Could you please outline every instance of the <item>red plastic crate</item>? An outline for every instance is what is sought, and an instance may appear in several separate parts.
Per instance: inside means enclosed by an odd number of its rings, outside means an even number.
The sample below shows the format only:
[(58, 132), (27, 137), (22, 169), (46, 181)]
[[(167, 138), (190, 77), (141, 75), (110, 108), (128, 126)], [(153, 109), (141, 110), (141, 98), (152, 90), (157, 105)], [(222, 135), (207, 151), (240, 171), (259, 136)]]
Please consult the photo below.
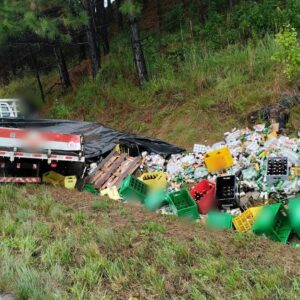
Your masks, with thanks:
[(216, 191), (215, 184), (207, 180), (203, 180), (200, 182), (194, 187), (191, 189), (190, 194), (197, 204), (199, 212), (202, 214), (205, 214), (215, 207), (216, 203)]

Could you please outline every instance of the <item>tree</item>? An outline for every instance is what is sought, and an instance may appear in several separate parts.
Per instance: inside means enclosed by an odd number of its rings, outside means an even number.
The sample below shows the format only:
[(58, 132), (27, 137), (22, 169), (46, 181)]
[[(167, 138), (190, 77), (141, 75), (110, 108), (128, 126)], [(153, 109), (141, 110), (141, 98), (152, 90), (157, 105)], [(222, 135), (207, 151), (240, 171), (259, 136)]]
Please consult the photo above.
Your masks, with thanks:
[(93, 78), (95, 78), (100, 69), (101, 65), (100, 55), (101, 55), (99, 46), (96, 37), (97, 37), (96, 33), (95, 16), (95, 7), (92, 3), (92, 0), (82, 0), (82, 3), (85, 10), (87, 14), (88, 20), (86, 27), (87, 42), (89, 46), (89, 53), (91, 64), (92, 70), (92, 74)]
[(120, 10), (121, 8), (121, 0), (116, 0), (117, 15), (118, 25), (119, 29), (123, 30), (123, 16)]
[(31, 61), (31, 65), (36, 76), (41, 91), (42, 99), (44, 99), (44, 94), (39, 75), (39, 69), (35, 55), (32, 50), (32, 46), (36, 44), (45, 43), (52, 45), (56, 60), (63, 90), (71, 85), (64, 55), (61, 47), (61, 43), (72, 40), (68, 31), (68, 27), (75, 27), (75, 24), (81, 24), (82, 19), (78, 18), (75, 20), (69, 12), (69, 7), (65, 6), (65, 1), (61, 0), (52, 0), (50, 4), (48, 0), (27, 0), (23, 1), (19, 0), (7, 1), (3, 0), (1, 4), (0, 27), (0, 40), (4, 44), (14, 38), (18, 38), (17, 42), (27, 45), (30, 50)]
[(112, 2), (111, 0), (107, 0), (107, 4), (108, 16), (109, 21), (111, 21), (113, 19), (113, 15)]
[(55, 43), (53, 48), (56, 59), (58, 65), (59, 73), (63, 91), (67, 89), (67, 88), (71, 86), (71, 82), (70, 79), (69, 74), (66, 63), (60, 43), (61, 42), (56, 42), (58, 43)]
[[(27, 25), (24, 19), (25, 14), (26, 10), (26, 6), (21, 5), (20, 1), (6, 1), (2, 0), (0, 3), (1, 8), (0, 11), (0, 45), (2, 50), (6, 48), (8, 43), (8, 48), (10, 48), (10, 43), (11, 41), (15, 42), (21, 35), (23, 40), (23, 45), (27, 45), (28, 50), (30, 59), (29, 60), (29, 64), (35, 75), (39, 88), (41, 96), (42, 101), (45, 102), (45, 96), (43, 88), (40, 77), (40, 73), (38, 64), (36, 58), (35, 54), (33, 52), (32, 47), (30, 43), (26, 41), (27, 34), (26, 29), (27, 29)], [(14, 57), (9, 57), (11, 61)]]
[(157, 25), (159, 37), (160, 39), (161, 31), (162, 22), (161, 17), (161, 0), (156, 0), (156, 11), (157, 21)]
[(145, 59), (141, 42), (140, 35), (137, 18), (141, 11), (141, 7), (138, 3), (133, 0), (126, 0), (121, 7), (121, 11), (123, 14), (128, 16), (128, 20), (131, 34), (131, 40), (133, 52), (134, 59), (135, 63), (140, 84), (143, 85), (148, 79), (148, 74)]
[(42, 101), (44, 104), (45, 102), (45, 95), (43, 87), (41, 81), (40, 76), (40, 72), (38, 64), (35, 56), (32, 49), (32, 47), (29, 43), (29, 51), (31, 59), (32, 68), (34, 71), (38, 84)]
[(96, 0), (96, 22), (99, 33), (102, 43), (103, 47), (103, 51), (104, 55), (107, 55), (110, 51), (109, 41), (108, 34), (108, 23), (107, 12), (104, 4), (104, 0)]
[(47, 43), (49, 41), (52, 46), (59, 73), (62, 89), (64, 91), (71, 86), (71, 83), (67, 66), (62, 47), (62, 43), (67, 43), (72, 40), (71, 31), (72, 30), (82, 27), (86, 22), (86, 18), (82, 10), (75, 1), (52, 0), (51, 2), (47, 0), (39, 0), (37, 1), (30, 0), (26, 1), (27, 5), (24, 15), (24, 19), (27, 29), (46, 41)]

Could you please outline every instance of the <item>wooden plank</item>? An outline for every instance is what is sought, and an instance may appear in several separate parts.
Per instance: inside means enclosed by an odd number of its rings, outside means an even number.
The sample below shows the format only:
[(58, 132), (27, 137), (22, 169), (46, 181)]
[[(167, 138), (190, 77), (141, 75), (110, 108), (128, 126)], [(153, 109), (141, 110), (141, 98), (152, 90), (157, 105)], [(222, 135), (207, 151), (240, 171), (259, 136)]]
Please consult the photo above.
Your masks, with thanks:
[(132, 174), (140, 165), (141, 159), (140, 161), (140, 157), (135, 157), (123, 170), (122, 168), (121, 174), (117, 177), (111, 182), (109, 187), (115, 186), (119, 189), (121, 185), (123, 180), (128, 176)]
[(128, 167), (129, 164), (131, 164), (131, 161), (127, 160), (123, 162), (123, 163), (109, 179), (105, 184), (105, 187), (112, 187), (114, 186), (114, 182), (116, 182), (121, 175), (125, 167)]
[(121, 154), (119, 158), (111, 165), (110, 169), (105, 172), (104, 176), (100, 177), (94, 184), (95, 187), (97, 188), (101, 188), (104, 183), (110, 178), (119, 167), (122, 163), (127, 158), (127, 154)]
[[(120, 182), (117, 187), (118, 188), (120, 187), (122, 182), (126, 177), (134, 172), (140, 164), (139, 163), (136, 165), (134, 160), (131, 158), (129, 158), (129, 159), (125, 161), (109, 180), (106, 182), (105, 186), (108, 187), (113, 187), (118, 180), (119, 182), (120, 175), (122, 179), (121, 178)], [(138, 163), (140, 161), (138, 158)]]
[(110, 168), (112, 164), (114, 164), (115, 161), (119, 159), (120, 155), (119, 154), (115, 154), (107, 163), (103, 165), (103, 166), (100, 170), (103, 172), (105, 172)]
[(88, 176), (87, 175), (86, 182), (89, 182), (93, 176), (97, 173), (99, 169), (103, 167), (103, 165), (107, 162), (113, 157), (116, 152), (115, 150), (113, 151), (104, 159), (103, 159), (93, 172)]
[(120, 156), (118, 155), (113, 156), (106, 164), (103, 165), (103, 166), (93, 177), (91, 180), (91, 183), (95, 183), (102, 175), (107, 173), (110, 166), (116, 161), (117, 161)]
[(127, 176), (132, 174), (140, 165), (140, 159), (139, 157), (131, 163), (125, 171), (122, 171), (122, 173), (118, 178), (118, 179), (115, 183), (116, 186), (120, 187), (122, 183), (122, 182)]
[(91, 184), (92, 182), (92, 184), (96, 182), (94, 181), (96, 181), (105, 173), (101, 170), (99, 170), (90, 181)]

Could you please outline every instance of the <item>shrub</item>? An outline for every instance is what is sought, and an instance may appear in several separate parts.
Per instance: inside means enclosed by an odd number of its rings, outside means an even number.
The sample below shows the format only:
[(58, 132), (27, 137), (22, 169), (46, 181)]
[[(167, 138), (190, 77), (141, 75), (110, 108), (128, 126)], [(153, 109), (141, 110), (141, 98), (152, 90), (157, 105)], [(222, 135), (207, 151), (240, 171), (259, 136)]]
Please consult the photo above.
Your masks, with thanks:
[(284, 66), (284, 72), (289, 79), (293, 79), (297, 77), (300, 73), (300, 45), (297, 39), (297, 33), (295, 29), (290, 26), (287, 26), (279, 32), (276, 36), (276, 41), (279, 46), (279, 48), (271, 58), (280, 63)]
[(55, 118), (60, 119), (66, 119), (69, 117), (71, 112), (69, 107), (65, 104), (61, 102), (56, 99), (54, 102), (54, 104), (52, 107), (52, 109), (50, 115)]

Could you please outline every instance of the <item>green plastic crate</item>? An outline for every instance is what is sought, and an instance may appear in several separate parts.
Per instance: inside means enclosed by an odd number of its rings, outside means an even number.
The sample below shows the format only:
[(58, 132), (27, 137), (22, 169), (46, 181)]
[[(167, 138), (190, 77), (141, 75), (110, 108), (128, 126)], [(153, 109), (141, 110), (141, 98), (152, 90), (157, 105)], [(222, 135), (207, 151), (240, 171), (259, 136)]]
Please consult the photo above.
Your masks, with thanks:
[(91, 184), (85, 184), (83, 190), (87, 192), (91, 193), (95, 195), (99, 195), (99, 190), (98, 190)]
[(207, 225), (209, 228), (218, 229), (231, 229), (232, 227), (232, 221), (234, 217), (233, 215), (226, 213), (219, 212), (215, 211), (208, 212)]
[(163, 205), (168, 204), (167, 195), (167, 193), (163, 190), (158, 190), (151, 192), (145, 199), (144, 204), (147, 209), (151, 211), (155, 211), (163, 206)]
[(273, 240), (278, 242), (287, 243), (290, 234), (292, 229), (289, 219), (287, 215), (287, 212), (282, 203), (278, 203), (263, 207), (256, 219), (253, 225), (253, 232), (258, 235), (264, 235)]
[(283, 243), (287, 243), (292, 230), (292, 228), (288, 217), (284, 217), (286, 218), (280, 218), (279, 222), (277, 222), (276, 227), (274, 231), (275, 232), (270, 235), (271, 240), (278, 241)]
[(122, 183), (122, 185), (120, 189), (119, 190), (119, 194), (124, 198), (129, 201), (132, 200), (137, 200), (143, 203), (148, 193), (148, 187), (145, 183), (138, 179), (134, 176), (131, 175), (126, 178)]
[(288, 212), (289, 218), (291, 225), (292, 229), (296, 232), (297, 236), (300, 237), (300, 197), (296, 197), (298, 198), (291, 199), (289, 202), (288, 207)]
[(188, 190), (184, 189), (183, 190), (167, 194), (167, 199), (176, 215), (183, 218), (191, 220), (194, 220), (199, 219), (199, 215), (197, 205), (189, 193)]

